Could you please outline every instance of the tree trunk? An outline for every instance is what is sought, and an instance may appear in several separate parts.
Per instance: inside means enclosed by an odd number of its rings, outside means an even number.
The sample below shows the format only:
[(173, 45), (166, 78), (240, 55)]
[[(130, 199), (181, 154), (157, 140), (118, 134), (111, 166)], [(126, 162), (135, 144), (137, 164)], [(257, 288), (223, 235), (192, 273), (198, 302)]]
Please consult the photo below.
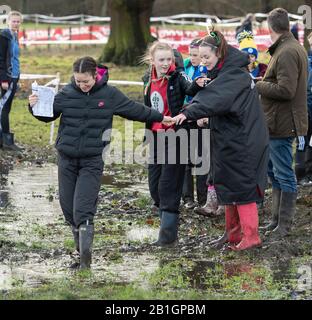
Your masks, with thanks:
[(139, 59), (144, 53), (148, 42), (152, 40), (150, 33), (150, 24), (149, 20), (151, 15), (154, 0), (150, 1), (142, 0), (109, 0), (108, 4), (111, 20), (111, 31), (108, 43), (106, 45), (100, 58), (100, 62), (112, 62), (121, 65), (134, 65), (138, 63)]
[(272, 0), (261, 0), (261, 12), (264, 13), (269, 13), (272, 9), (273, 11), (274, 6), (273, 5)]

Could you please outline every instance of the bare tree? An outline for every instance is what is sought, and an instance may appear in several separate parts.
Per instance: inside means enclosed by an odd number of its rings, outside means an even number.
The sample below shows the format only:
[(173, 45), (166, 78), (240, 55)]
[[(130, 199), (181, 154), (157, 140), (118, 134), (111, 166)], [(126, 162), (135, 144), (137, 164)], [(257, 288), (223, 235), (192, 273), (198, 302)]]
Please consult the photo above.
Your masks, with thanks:
[(152, 40), (150, 33), (150, 18), (154, 1), (138, 0), (108, 0), (108, 8), (111, 19), (111, 32), (108, 43), (107, 43), (99, 60), (107, 62), (112, 62), (123, 65), (134, 65), (138, 62), (138, 58), (143, 54), (146, 49), (147, 43)]

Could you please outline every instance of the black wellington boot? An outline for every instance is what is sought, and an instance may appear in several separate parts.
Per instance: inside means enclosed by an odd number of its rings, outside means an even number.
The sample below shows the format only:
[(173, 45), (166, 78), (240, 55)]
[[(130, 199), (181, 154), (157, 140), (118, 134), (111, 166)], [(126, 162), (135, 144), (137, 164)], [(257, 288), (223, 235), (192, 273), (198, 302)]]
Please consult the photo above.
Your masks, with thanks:
[(268, 225), (261, 227), (259, 227), (259, 230), (266, 231), (271, 231), (277, 227), (278, 223), (280, 206), (281, 196), (281, 190), (279, 189), (274, 189), (276, 188), (272, 189), (272, 207), (271, 212), (272, 216), (271, 221)]
[(169, 247), (174, 246), (177, 242), (178, 226), (179, 218), (179, 214), (169, 212), (165, 211), (162, 211), (161, 222), (158, 240), (157, 241), (153, 243), (153, 245), (165, 247)]
[(94, 225), (92, 224), (81, 224), (79, 227), (79, 242), (80, 262), (80, 269), (89, 269), (91, 265), (92, 253), (92, 247), (94, 235)]
[(75, 244), (75, 248), (79, 253), (80, 248), (79, 247), (79, 229), (78, 229), (74, 226), (70, 227), (72, 228), (72, 231), (74, 239)]
[(272, 239), (278, 239), (282, 238), (286, 236), (290, 233), (294, 216), (295, 216), (296, 210), (296, 205), (297, 193), (295, 192), (282, 192), (281, 197), (280, 209), (279, 216), (278, 224), (276, 228), (272, 231)]
[(12, 151), (21, 152), (23, 149), (17, 146), (14, 142), (14, 134), (12, 133), (2, 133), (3, 141), (3, 147), (4, 149)]

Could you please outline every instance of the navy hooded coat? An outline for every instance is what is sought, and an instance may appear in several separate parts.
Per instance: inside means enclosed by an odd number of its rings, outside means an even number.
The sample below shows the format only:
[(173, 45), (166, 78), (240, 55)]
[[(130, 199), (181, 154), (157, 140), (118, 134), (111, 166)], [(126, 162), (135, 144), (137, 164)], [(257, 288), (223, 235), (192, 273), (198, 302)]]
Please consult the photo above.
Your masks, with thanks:
[(268, 162), (268, 131), (263, 112), (256, 87), (246, 68), (249, 63), (248, 55), (230, 46), (223, 65), (217, 77), (195, 95), (192, 102), (183, 112), (188, 120), (194, 120), (210, 116), (212, 152), (213, 177), (219, 203), (223, 205), (228, 204), (245, 204), (262, 200), (266, 185)]

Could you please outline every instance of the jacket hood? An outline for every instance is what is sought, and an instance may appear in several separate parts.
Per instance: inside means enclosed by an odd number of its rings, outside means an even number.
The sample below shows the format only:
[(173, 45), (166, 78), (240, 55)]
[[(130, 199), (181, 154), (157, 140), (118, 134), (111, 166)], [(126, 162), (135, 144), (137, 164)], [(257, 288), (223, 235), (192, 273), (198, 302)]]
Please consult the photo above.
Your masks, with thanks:
[(225, 58), (223, 68), (222, 66), (221, 72), (228, 69), (233, 68), (238, 68), (247, 67), (249, 64), (249, 55), (245, 52), (243, 52), (229, 45), (228, 48), (227, 54)]
[[(97, 91), (98, 89), (107, 84), (109, 77), (108, 71), (108, 67), (103, 65), (99, 64), (96, 69), (97, 71), (96, 82), (95, 84), (90, 91), (91, 92)], [(71, 78), (71, 82), (72, 84), (75, 89), (80, 91), (80, 89), (76, 84), (74, 77), (72, 76)]]
[(13, 38), (13, 35), (10, 29), (6, 28), (8, 29), (4, 29), (0, 30), (0, 34), (1, 36), (6, 38), (10, 40), (14, 39)]

